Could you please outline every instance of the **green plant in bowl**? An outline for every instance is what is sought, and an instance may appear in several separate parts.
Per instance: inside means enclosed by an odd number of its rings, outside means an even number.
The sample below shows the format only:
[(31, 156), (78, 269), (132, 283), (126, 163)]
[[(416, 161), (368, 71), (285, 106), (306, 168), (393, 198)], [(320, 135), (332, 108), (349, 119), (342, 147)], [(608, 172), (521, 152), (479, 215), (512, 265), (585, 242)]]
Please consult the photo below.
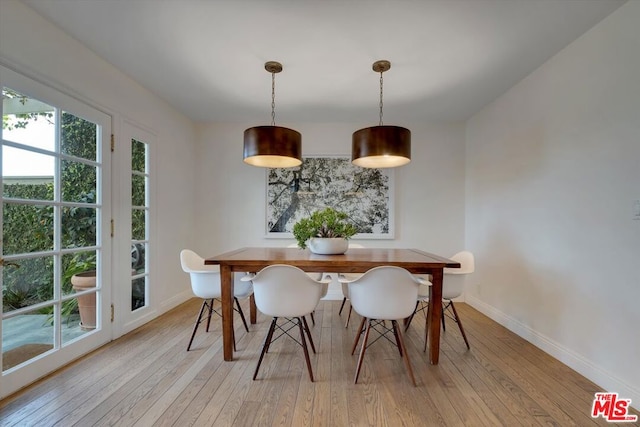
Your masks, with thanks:
[(303, 218), (296, 223), (293, 228), (293, 233), (298, 245), (301, 249), (305, 249), (309, 240), (313, 238), (341, 238), (348, 239), (357, 233), (356, 227), (348, 221), (348, 217), (346, 213), (338, 211), (332, 208), (327, 208), (313, 212), (308, 218)]

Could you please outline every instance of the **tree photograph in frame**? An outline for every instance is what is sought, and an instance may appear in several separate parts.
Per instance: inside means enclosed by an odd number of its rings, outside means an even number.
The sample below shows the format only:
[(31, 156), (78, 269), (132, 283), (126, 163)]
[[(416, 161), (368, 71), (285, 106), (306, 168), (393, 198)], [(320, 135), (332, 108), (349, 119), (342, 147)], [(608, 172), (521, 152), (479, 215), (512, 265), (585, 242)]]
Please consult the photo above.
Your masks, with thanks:
[(302, 218), (309, 216), (315, 211), (330, 207), (347, 214), (350, 220), (359, 231), (353, 238), (393, 239), (393, 169), (371, 169), (354, 166), (349, 157), (305, 157), (301, 166), (286, 169), (278, 168), (267, 168), (266, 227), (266, 238), (291, 238), (294, 224)]

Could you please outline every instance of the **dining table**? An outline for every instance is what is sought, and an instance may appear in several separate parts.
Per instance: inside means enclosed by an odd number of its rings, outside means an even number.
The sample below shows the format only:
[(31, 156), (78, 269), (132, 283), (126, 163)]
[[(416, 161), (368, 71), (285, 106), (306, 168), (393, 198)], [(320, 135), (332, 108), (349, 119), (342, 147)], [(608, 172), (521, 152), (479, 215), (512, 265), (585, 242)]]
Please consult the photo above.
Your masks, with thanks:
[[(233, 302), (234, 286), (233, 273), (238, 272), (256, 273), (269, 265), (284, 264), (295, 266), (307, 272), (363, 273), (372, 268), (385, 265), (401, 267), (416, 275), (430, 275), (429, 316), (427, 322), (429, 346), (429, 359), (431, 364), (438, 364), (439, 356), (442, 307), (442, 289), (444, 268), (460, 268), (460, 264), (455, 261), (417, 249), (387, 248), (349, 248), (344, 254), (334, 255), (323, 255), (315, 254), (306, 249), (287, 247), (244, 247), (205, 259), (205, 265), (219, 265), (221, 282), (221, 304), (223, 340), (223, 356), (225, 361), (233, 361)], [(250, 299), (250, 322), (255, 325), (257, 316), (255, 302), (252, 295)]]

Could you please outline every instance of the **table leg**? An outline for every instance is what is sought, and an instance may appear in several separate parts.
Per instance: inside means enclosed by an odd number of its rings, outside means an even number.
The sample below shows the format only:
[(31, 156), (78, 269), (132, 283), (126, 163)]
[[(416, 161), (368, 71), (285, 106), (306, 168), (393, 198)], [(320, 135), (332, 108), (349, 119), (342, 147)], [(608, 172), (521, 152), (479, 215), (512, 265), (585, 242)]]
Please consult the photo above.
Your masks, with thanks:
[(432, 271), (432, 286), (430, 286), (429, 311), (428, 327), (429, 329), (429, 358), (432, 365), (437, 365), (439, 360), (440, 335), (442, 310), (442, 295), (443, 273), (443, 269), (442, 269)]
[(220, 268), (221, 288), (222, 318), (223, 346), (223, 355), (225, 361), (233, 361), (233, 355), (233, 300), (234, 288), (233, 273), (228, 265), (221, 265)]

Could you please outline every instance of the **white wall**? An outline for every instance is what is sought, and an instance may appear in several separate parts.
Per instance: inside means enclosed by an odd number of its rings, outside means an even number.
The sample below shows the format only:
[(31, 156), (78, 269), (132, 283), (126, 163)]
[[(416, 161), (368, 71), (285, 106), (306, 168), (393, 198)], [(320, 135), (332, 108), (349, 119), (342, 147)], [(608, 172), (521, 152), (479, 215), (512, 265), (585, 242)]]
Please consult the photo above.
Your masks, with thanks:
[(640, 197), (640, 30), (640, 2), (629, 2), (615, 12), (467, 122), (466, 213), (467, 245), (477, 256), (477, 273), (470, 278), (467, 301), (586, 376), (605, 389), (632, 399), (636, 408), (640, 399), (640, 311), (637, 306), (640, 299), (640, 221), (633, 220), (632, 203)]
[(195, 134), (193, 123), (160, 99), (126, 76), (20, 2), (12, 0), (0, 0), (0, 63), (30, 77), (35, 78), (110, 114), (113, 118), (117, 146), (121, 123), (125, 119), (148, 130), (156, 136), (156, 209), (159, 226), (152, 242), (155, 248), (153, 275), (156, 279), (154, 285), (159, 310), (163, 311), (191, 296), (188, 278), (180, 269), (178, 254), (181, 248), (193, 245), (196, 230), (194, 226)]
[[(412, 132), (412, 160), (410, 164), (395, 170), (395, 240), (360, 241), (365, 245), (383, 247), (414, 247), (448, 256), (461, 249), (464, 242), (464, 127), (460, 124), (405, 124)], [(202, 253), (211, 255), (244, 246), (286, 246), (294, 240), (265, 239), (266, 170), (243, 164), (243, 133), (246, 128), (262, 123), (237, 123), (215, 124), (200, 124), (198, 138), (200, 147), (198, 170), (199, 193), (203, 195), (199, 200), (196, 219), (200, 238), (198, 248)], [(302, 133), (303, 155), (341, 155), (350, 156), (351, 136), (354, 131), (371, 124), (355, 123), (282, 123)]]

